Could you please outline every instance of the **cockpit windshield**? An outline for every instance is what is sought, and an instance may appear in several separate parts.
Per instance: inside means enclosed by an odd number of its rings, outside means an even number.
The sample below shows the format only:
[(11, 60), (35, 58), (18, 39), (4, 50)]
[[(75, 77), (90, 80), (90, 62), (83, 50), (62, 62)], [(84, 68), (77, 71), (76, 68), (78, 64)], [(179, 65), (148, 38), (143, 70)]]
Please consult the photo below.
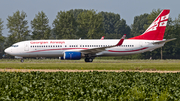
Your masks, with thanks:
[(13, 45), (10, 47), (18, 47), (18, 45)]

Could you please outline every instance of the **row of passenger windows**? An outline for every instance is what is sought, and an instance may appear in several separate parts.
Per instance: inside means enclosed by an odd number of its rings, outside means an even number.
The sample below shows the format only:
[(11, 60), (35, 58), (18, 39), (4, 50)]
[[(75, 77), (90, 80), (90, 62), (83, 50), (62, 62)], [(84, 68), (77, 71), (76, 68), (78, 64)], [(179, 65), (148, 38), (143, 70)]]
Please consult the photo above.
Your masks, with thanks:
[[(62, 45), (36, 45), (38, 46), (34, 45), (30, 47), (33, 47), (31, 48), (36, 47), (62, 47)], [(80, 47), (107, 47), (112, 45), (80, 45)], [(134, 45), (122, 45), (120, 46), (116, 46), (119, 47), (134, 47)], [(69, 45), (69, 47), (78, 47), (78, 45)], [(67, 47), (67, 45), (64, 46)]]
[[(80, 45), (80, 47), (106, 47), (111, 46), (113, 45)], [(122, 45), (120, 46), (116, 46), (119, 47), (134, 47), (134, 45)], [(72, 44), (72, 46), (73, 46), (73, 45)], [(70, 45), (70, 47), (71, 47), (71, 46)]]
[[(62, 45), (36, 45), (38, 46), (34, 45), (30, 47), (62, 47)], [(65, 45), (65, 47), (66, 47), (66, 46)]]

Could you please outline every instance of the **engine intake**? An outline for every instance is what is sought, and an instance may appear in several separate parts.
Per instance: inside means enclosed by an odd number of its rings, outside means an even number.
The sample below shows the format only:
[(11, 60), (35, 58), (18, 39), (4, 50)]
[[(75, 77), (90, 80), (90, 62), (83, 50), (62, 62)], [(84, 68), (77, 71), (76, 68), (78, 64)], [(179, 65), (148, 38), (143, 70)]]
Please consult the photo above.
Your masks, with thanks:
[(63, 58), (69, 60), (80, 60), (81, 58), (81, 52), (64, 52), (64, 54)]

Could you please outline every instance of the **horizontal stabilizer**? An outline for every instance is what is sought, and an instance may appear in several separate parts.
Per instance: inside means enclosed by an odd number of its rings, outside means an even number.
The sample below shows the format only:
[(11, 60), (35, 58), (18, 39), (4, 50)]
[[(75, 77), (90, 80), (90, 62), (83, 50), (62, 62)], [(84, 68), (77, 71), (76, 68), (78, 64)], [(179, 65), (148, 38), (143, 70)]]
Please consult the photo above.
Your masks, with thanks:
[(154, 42), (153, 44), (160, 44), (165, 42), (169, 42), (175, 40), (176, 40), (176, 38), (172, 38), (172, 39), (163, 40), (163, 41)]

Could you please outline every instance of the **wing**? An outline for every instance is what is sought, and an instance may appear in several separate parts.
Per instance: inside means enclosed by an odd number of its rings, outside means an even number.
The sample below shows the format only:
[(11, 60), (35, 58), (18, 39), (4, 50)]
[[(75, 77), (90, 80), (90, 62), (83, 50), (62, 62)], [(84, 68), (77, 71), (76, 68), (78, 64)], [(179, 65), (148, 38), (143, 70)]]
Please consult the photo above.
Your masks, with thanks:
[(124, 40), (126, 36), (126, 34), (123, 35), (123, 36), (117, 44), (115, 45), (105, 47), (93, 48), (79, 51), (84, 54), (89, 54), (89, 53), (93, 54), (101, 52), (106, 50), (106, 48), (109, 48), (117, 46), (121, 46), (122, 45)]

